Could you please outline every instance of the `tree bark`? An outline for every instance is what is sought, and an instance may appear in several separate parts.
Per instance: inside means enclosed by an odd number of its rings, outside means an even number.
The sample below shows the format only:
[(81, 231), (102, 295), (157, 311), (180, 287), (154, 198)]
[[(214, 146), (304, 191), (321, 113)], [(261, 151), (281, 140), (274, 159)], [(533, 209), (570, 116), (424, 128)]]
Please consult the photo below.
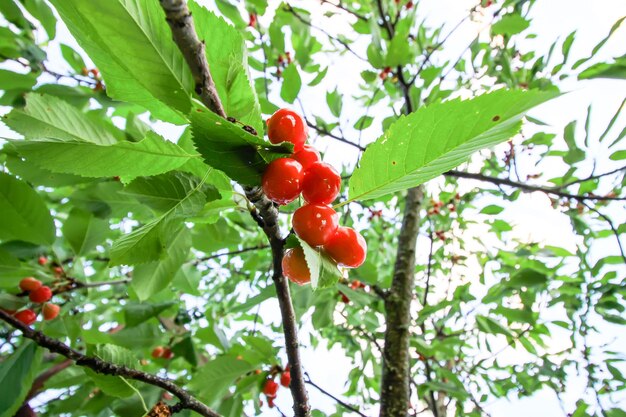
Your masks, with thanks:
[(410, 398), (410, 333), (409, 329), (411, 320), (410, 309), (413, 295), (416, 255), (416, 245), (420, 222), (420, 210), (424, 195), (423, 186), (408, 190), (405, 204), (403, 221), (398, 240), (398, 246), (391, 288), (385, 299), (386, 323), (382, 381), (380, 417), (408, 417)]

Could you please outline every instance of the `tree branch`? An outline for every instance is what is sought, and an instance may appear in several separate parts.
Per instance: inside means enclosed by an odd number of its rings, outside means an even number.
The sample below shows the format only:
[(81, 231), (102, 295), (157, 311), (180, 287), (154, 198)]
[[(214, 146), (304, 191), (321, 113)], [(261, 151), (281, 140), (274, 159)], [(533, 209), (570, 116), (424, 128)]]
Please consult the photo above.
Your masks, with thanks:
[(194, 22), (185, 0), (159, 0), (162, 7), (166, 14), (166, 19), (172, 31), (174, 41), (182, 53), (192, 73), (195, 83), (195, 91), (200, 96), (203, 103), (212, 111), (222, 117), (226, 119), (226, 114), (220, 99), (214, 82), (210, 73), (209, 66), (206, 58), (204, 41), (200, 41), (195, 30)]
[(357, 414), (362, 417), (369, 417), (364, 414), (357, 408), (349, 404), (335, 396), (331, 393), (322, 388), (311, 380), (307, 372), (306, 374), (306, 378), (305, 382), (310, 385), (314, 387), (323, 394), (334, 400), (339, 404), (345, 408)]
[(180, 408), (192, 410), (205, 417), (222, 417), (218, 413), (212, 410), (198, 400), (186, 391), (170, 380), (162, 378), (124, 366), (104, 361), (98, 358), (87, 356), (73, 349), (61, 342), (51, 338), (27, 326), (12, 316), (0, 310), (0, 319), (22, 332), (23, 336), (32, 340), (40, 346), (45, 348), (52, 352), (59, 354), (73, 361), (76, 365), (89, 368), (98, 373), (106, 375), (119, 376), (126, 378), (143, 382), (155, 386), (159, 387), (175, 395), (180, 401)]
[(356, 148), (361, 151), (365, 151), (365, 147), (360, 145), (345, 138), (334, 134), (325, 129), (318, 126), (314, 124), (305, 118), (307, 125), (308, 126), (322, 135), (330, 137), (343, 143), (347, 144)]
[(333, 6), (350, 14), (354, 16), (360, 20), (362, 20), (366, 22), (370, 19), (367, 17), (347, 8), (341, 4), (341, 1), (337, 4), (330, 2), (332, 1), (325, 0), (321, 0), (321, 4), (328, 4)]
[[(288, 282), (282, 275), (282, 263), (284, 244), (278, 224), (278, 211), (258, 187), (245, 187), (246, 198), (256, 207), (251, 213), (252, 217), (263, 230), (267, 237), (272, 251), (274, 273), (273, 276), (282, 317), (286, 349), (291, 371), (292, 380), (290, 386), (294, 404), (295, 417), (308, 417), (310, 413), (306, 388), (304, 382), (300, 357), (295, 314), (291, 299)], [(174, 40), (183, 54), (192, 71), (196, 85), (196, 91), (201, 97), (205, 105), (214, 112), (222, 117), (226, 115), (210, 73), (204, 50), (204, 44), (199, 41), (194, 28), (193, 20), (185, 0), (160, 0), (161, 6), (165, 10), (168, 22), (172, 31)]]

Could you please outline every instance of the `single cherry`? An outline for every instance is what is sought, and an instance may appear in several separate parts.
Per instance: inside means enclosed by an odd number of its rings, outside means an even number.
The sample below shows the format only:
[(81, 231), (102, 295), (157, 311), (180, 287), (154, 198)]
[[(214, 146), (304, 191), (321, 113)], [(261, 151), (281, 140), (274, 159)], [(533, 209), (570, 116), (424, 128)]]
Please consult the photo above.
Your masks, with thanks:
[(279, 386), (274, 380), (270, 379), (269, 379), (265, 381), (263, 388), (263, 392), (267, 397), (271, 397), (271, 398), (275, 397)]
[(262, 187), (264, 192), (269, 199), (277, 204), (284, 205), (296, 199), (299, 195), (301, 191), (304, 172), (301, 164), (293, 159), (287, 158), (280, 158), (271, 162), (268, 166), (262, 178)]
[(162, 346), (158, 346), (154, 348), (151, 353), (152, 358), (157, 359), (163, 357), (165, 350)]
[(301, 207), (294, 212), (292, 224), (296, 234), (307, 243), (312, 246), (322, 246), (334, 235), (338, 227), (338, 216), (334, 209), (324, 205), (308, 204)]
[(22, 291), (33, 291), (41, 287), (42, 285), (41, 281), (33, 277), (26, 277), (20, 281), (19, 286)]
[(46, 265), (47, 263), (47, 258), (43, 256), (40, 256), (38, 259), (38, 264), (42, 266)]
[(15, 315), (15, 318), (27, 326), (33, 324), (36, 320), (37, 316), (36, 315), (32, 310), (28, 309), (17, 312)]
[(360, 233), (353, 229), (348, 227), (339, 227), (334, 235), (328, 241), (324, 246), (325, 251), (340, 265), (346, 267), (355, 268), (363, 264), (366, 258), (367, 250), (367, 245), (365, 240)]
[(61, 308), (57, 305), (52, 303), (45, 303), (42, 310), (44, 320), (52, 320), (58, 316)]
[(285, 250), (282, 262), (283, 275), (291, 281), (299, 285), (303, 285), (310, 282), (311, 278), (309, 269), (305, 259), (304, 253), (301, 247)]
[(311, 165), (309, 169), (305, 171), (304, 179), (302, 185), (302, 195), (307, 202), (313, 204), (329, 204), (333, 202), (339, 193), (341, 184), (341, 178), (338, 172), (329, 164), (321, 162), (317, 162)]
[(292, 158), (300, 163), (305, 171), (309, 168), (315, 163), (320, 161), (321, 157), (318, 151), (311, 145), (305, 144), (302, 149), (295, 153), (290, 157)]
[(289, 387), (291, 380), (291, 376), (289, 371), (286, 371), (282, 373), (280, 380), (281, 385), (285, 387)]
[(306, 141), (308, 132), (308, 128), (302, 117), (294, 111), (287, 109), (280, 109), (273, 114), (268, 121), (268, 136), (271, 143), (276, 144), (284, 142), (290, 142), (294, 144), (294, 153), (302, 149)]
[(174, 356), (174, 354), (170, 348), (164, 348), (163, 355), (162, 353), (162, 358), (166, 359), (167, 360), (172, 359)]
[(47, 286), (43, 286), (31, 291), (29, 295), (30, 300), (35, 303), (43, 303), (49, 301), (52, 297), (52, 290)]

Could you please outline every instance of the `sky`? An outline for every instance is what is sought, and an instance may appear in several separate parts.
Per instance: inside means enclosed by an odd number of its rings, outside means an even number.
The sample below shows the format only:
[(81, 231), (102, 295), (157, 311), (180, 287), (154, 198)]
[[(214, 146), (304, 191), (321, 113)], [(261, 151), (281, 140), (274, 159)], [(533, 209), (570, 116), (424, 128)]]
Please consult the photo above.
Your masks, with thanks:
[[(607, 33), (611, 25), (620, 17), (626, 15), (626, 0), (538, 0), (531, 14), (532, 20), (531, 31), (539, 36), (535, 39), (519, 41), (521, 46), (544, 52), (556, 38), (562, 39), (575, 29), (578, 34), (572, 49), (572, 61), (586, 55)], [(596, 137), (601, 133), (615, 110), (626, 95), (626, 81), (612, 80), (600, 80), (565, 84), (561, 87), (570, 93), (541, 106), (530, 113), (549, 124), (555, 133), (562, 132), (564, 125), (577, 118), (582, 129), (588, 105), (593, 105), (592, 134)], [(568, 219), (550, 209), (549, 200), (539, 192), (524, 195), (514, 203), (508, 205), (501, 215), (515, 227), (512, 234), (521, 240), (560, 245), (574, 244), (575, 240)], [(367, 68), (365, 63), (348, 54), (341, 57), (333, 57), (326, 79), (318, 87), (302, 89), (301, 98), (308, 116), (314, 111), (316, 115), (332, 119), (325, 105), (325, 91), (338, 87), (344, 98), (345, 117), (341, 121), (346, 137), (357, 138), (359, 133), (350, 128), (361, 114), (348, 110), (357, 105), (350, 97), (358, 92), (359, 78), (356, 72)], [(343, 392), (351, 364), (338, 348), (328, 350), (323, 344), (314, 349), (307, 345), (307, 334), (312, 329), (309, 316), (302, 318), (303, 362), (313, 381), (334, 394)], [(489, 405), (487, 409), (493, 417), (525, 417), (530, 414), (541, 416), (563, 416), (554, 393), (540, 392), (528, 398), (501, 400)], [(446, 22), (448, 30), (464, 17), (475, 2), (466, 0), (421, 0), (418, 11), (431, 28)], [(291, 4), (309, 9), (314, 23), (335, 34), (344, 32), (351, 20), (343, 14), (328, 18), (322, 15), (333, 7), (315, 1), (301, 0)], [(337, 166), (346, 165), (353, 166), (357, 158), (354, 148), (326, 138), (316, 138), (313, 143), (324, 152), (325, 161)], [(467, 22), (448, 41), (444, 52), (437, 55), (439, 60), (455, 60), (484, 24)], [(600, 59), (625, 54), (626, 23), (600, 53)], [(595, 343), (609, 342), (626, 354), (626, 337), (613, 325), (602, 326), (602, 335)], [(50, 68), (67, 71), (59, 61), (58, 42), (76, 45), (65, 28), (59, 27), (59, 34), (52, 47)], [(569, 411), (581, 396), (585, 379), (574, 377), (564, 399)], [(330, 414), (335, 408), (335, 402), (310, 387), (311, 402), (316, 408)], [(537, 167), (530, 164), (519, 168), (524, 173), (536, 173), (538, 169), (549, 176), (562, 174), (564, 167), (557, 164), (548, 164)], [(617, 251), (613, 241), (604, 240), (591, 250), (599, 256)], [(178, 136), (181, 128), (159, 123), (156, 127), (158, 132), (172, 139)], [(264, 317), (279, 316), (277, 303), (271, 300), (263, 304), (261, 313)], [(376, 119), (372, 127), (362, 135), (363, 144), (372, 142), (381, 132)], [(276, 401), (283, 411), (288, 412), (291, 404), (285, 389)], [(503, 360), (514, 360), (521, 352), (510, 349), (502, 354)], [(606, 150), (595, 146), (591, 151), (597, 157), (606, 159)], [(364, 57), (366, 44), (357, 44), (354, 49)], [(4, 126), (0, 124), (0, 137), (13, 136)], [(478, 184), (466, 180), (462, 186), (470, 189)], [(277, 416), (276, 411), (265, 409), (263, 416)], [(372, 115), (385, 114), (385, 109), (373, 108)], [(625, 222), (624, 212), (610, 213)], [(367, 415), (376, 416), (376, 408), (364, 411)], [(602, 167), (602, 173), (616, 167), (607, 164)], [(563, 342), (555, 339), (552, 348), (556, 349)], [(278, 91), (273, 91), (271, 96), (279, 102)], [(278, 0), (270, 0), (271, 7), (276, 7)], [(621, 117), (618, 126), (624, 126), (625, 117)], [(212, 9), (210, 1), (199, 1)], [(324, 42), (324, 34), (318, 33), (320, 41)], [(418, 248), (427, 243), (419, 239)], [(0, 108), (0, 114), (8, 110)]]

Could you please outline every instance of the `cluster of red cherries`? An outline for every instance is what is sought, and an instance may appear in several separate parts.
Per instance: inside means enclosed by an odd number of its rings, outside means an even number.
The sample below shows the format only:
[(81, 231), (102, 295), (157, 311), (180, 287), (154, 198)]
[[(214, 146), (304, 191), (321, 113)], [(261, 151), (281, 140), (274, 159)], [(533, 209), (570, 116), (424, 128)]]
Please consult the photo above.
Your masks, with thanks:
[(155, 359), (164, 359), (168, 360), (173, 358), (174, 354), (170, 348), (161, 346), (156, 346), (151, 353), (152, 358)]
[[(338, 196), (341, 186), (341, 178), (338, 172), (330, 165), (321, 161), (319, 152), (312, 146), (306, 143), (308, 132), (307, 125), (301, 116), (288, 109), (280, 109), (267, 121), (269, 141), (275, 144), (289, 142), (294, 144), (294, 153), (288, 158), (276, 159), (269, 164), (262, 178), (262, 188), (267, 197), (276, 204), (284, 205), (296, 200), (301, 194), (305, 202), (293, 215), (292, 226), (297, 236), (311, 246), (323, 249), (338, 265), (349, 268), (355, 268), (363, 264), (366, 258), (367, 246), (364, 238), (355, 229), (338, 226), (339, 216), (330, 205)], [(286, 250), (282, 263), (283, 274), (293, 282), (302, 285), (311, 281), (310, 272), (301, 247)]]
[[(263, 385), (263, 392), (267, 399), (269, 408), (274, 408), (274, 401), (277, 396), (277, 392), (279, 388), (279, 384), (273, 379), (276, 373), (274, 370), (270, 375), (265, 381)], [(278, 372), (280, 375), (280, 384), (284, 387), (289, 387), (291, 380), (289, 365), (287, 365), (285, 369)]]
[[(33, 277), (26, 277), (20, 281), (19, 286), (22, 291), (27, 294), (31, 302), (38, 305), (44, 304), (42, 305), (41, 310), (44, 320), (51, 320), (57, 317), (60, 311), (60, 306), (47, 302), (52, 298), (53, 293), (50, 287), (43, 285), (41, 281)], [(34, 310), (38, 309), (39, 306), (24, 309), (17, 311), (3, 310), (13, 315), (19, 321), (28, 326), (34, 323), (37, 319), (37, 314)]]

